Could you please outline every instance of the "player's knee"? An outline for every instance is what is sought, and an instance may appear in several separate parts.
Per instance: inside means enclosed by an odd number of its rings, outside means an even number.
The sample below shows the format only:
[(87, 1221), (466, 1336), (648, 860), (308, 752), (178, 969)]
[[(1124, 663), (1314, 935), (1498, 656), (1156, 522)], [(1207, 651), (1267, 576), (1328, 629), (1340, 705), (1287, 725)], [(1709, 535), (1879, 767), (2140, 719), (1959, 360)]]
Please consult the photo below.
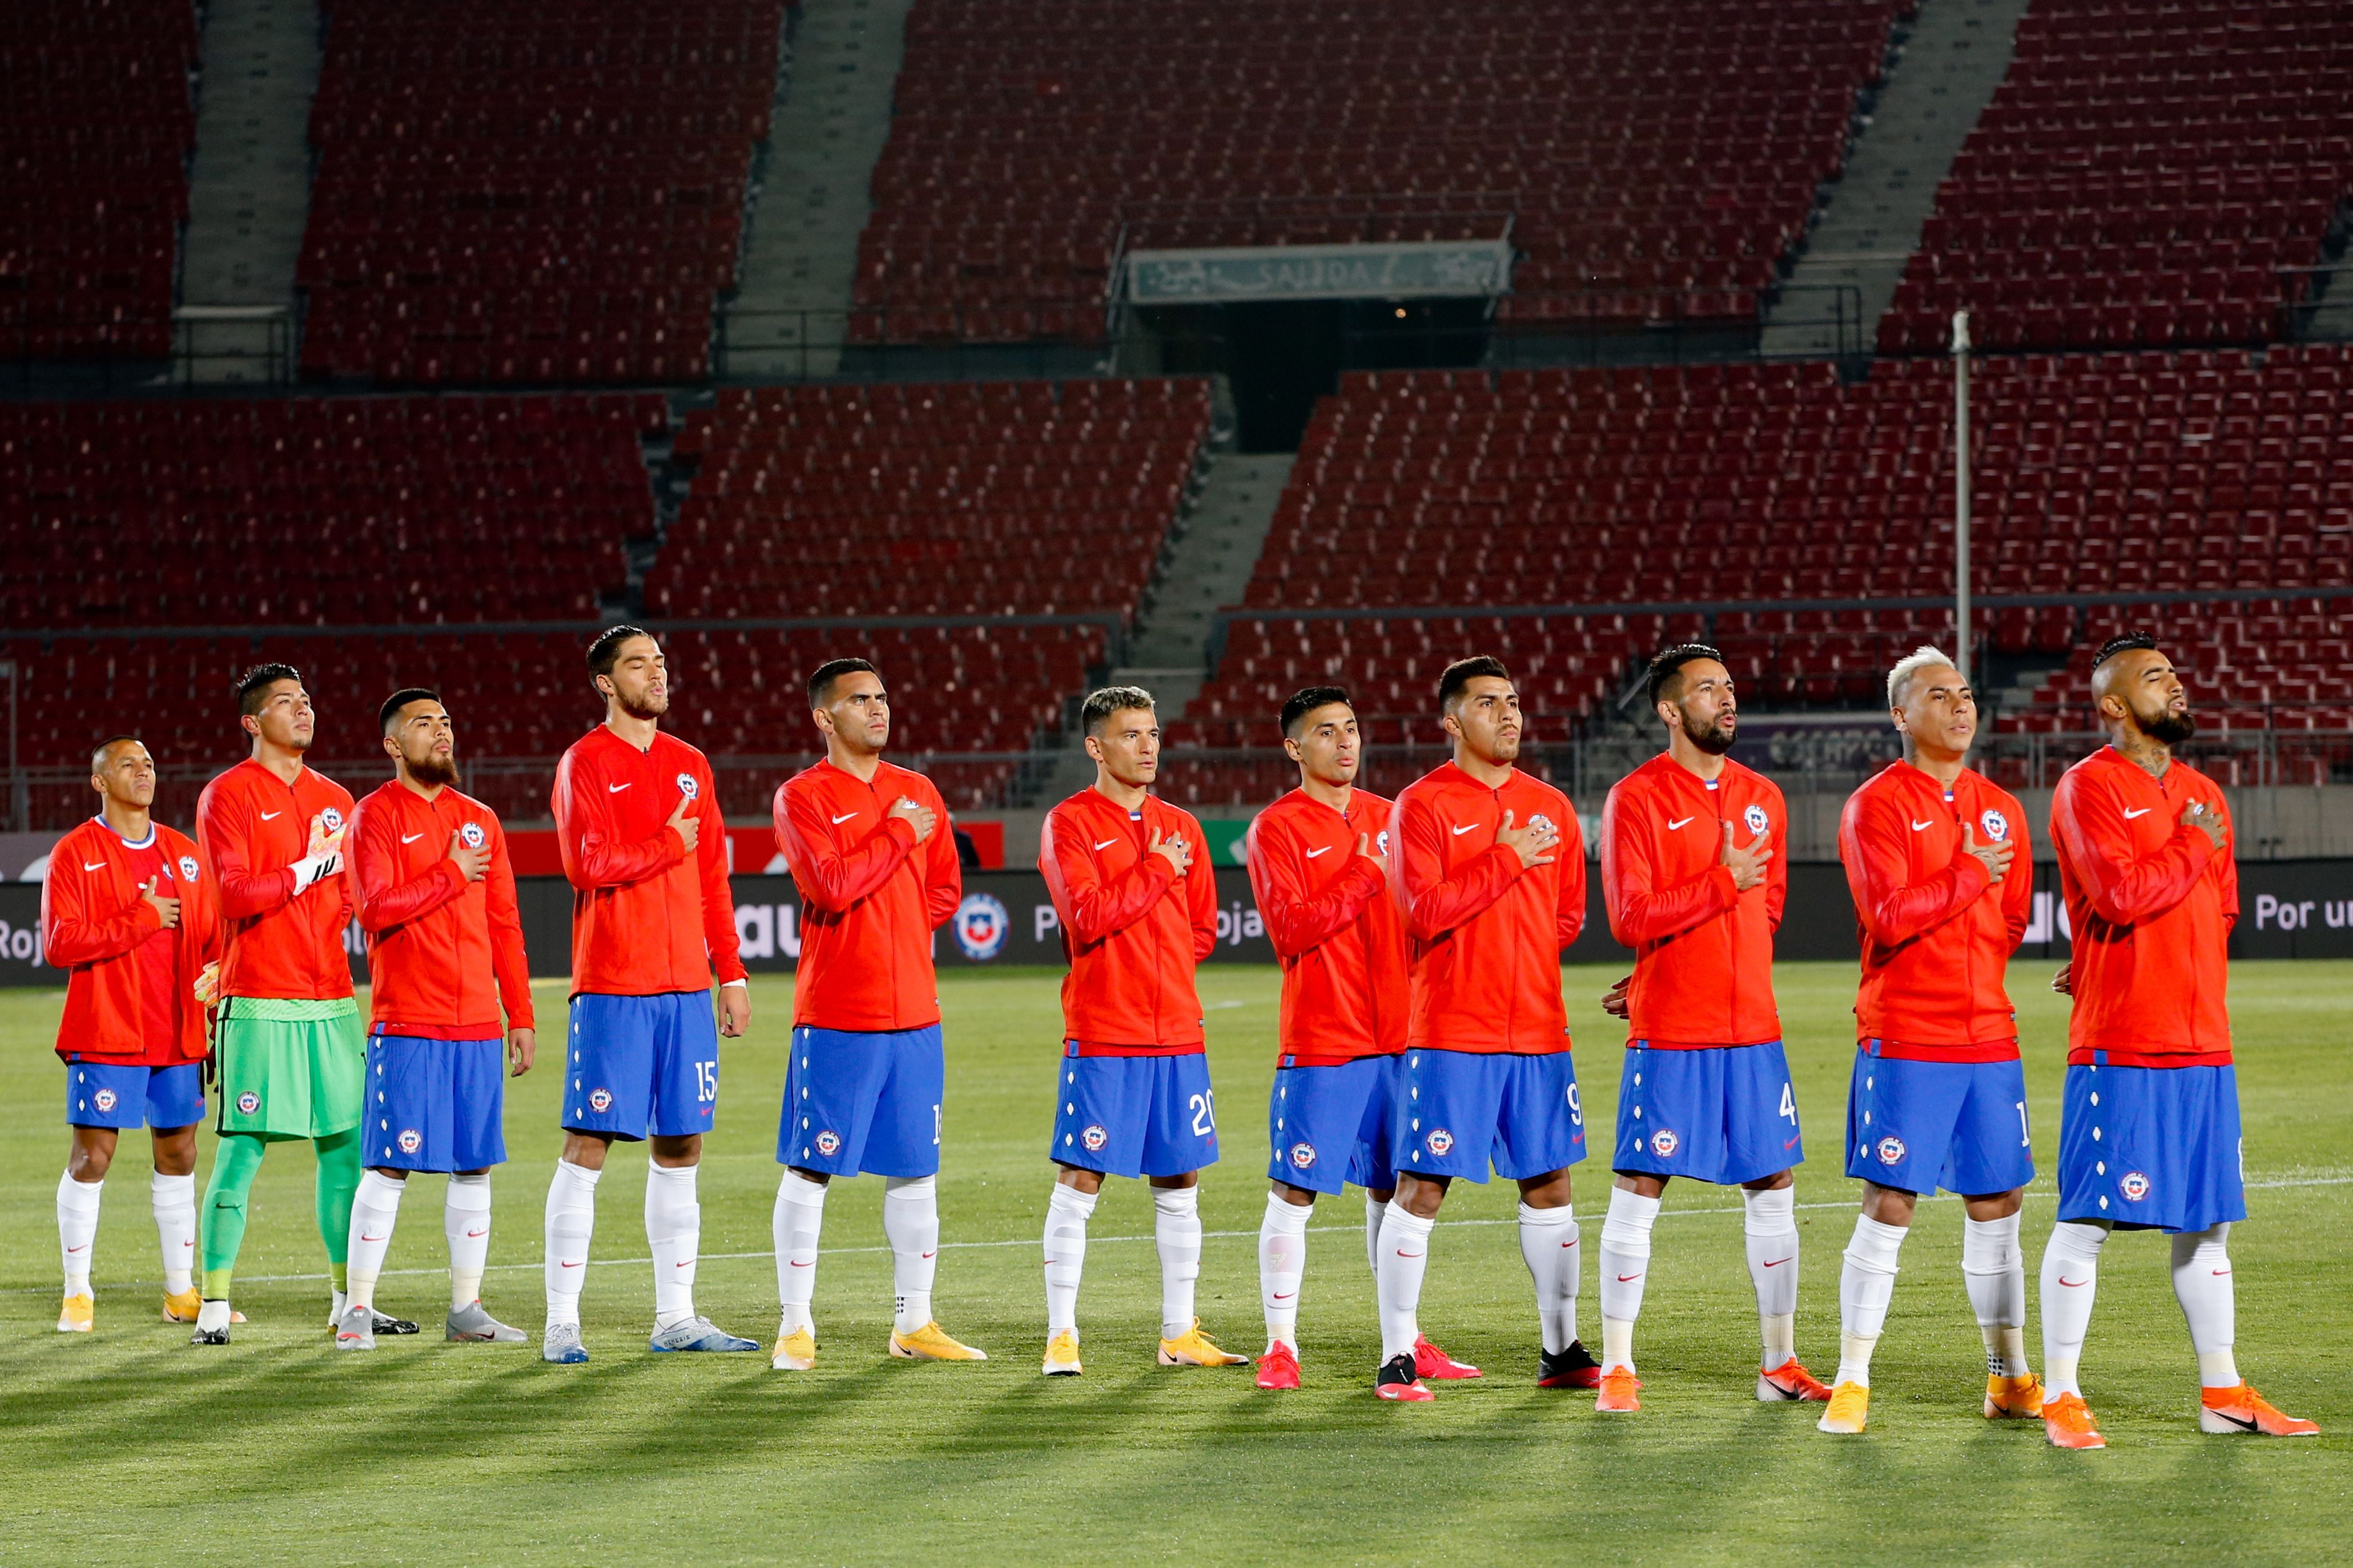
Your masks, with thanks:
[(1402, 1175), (1396, 1192), (1396, 1202), (1416, 1218), (1434, 1218), (1440, 1211), (1447, 1188), (1446, 1178)]

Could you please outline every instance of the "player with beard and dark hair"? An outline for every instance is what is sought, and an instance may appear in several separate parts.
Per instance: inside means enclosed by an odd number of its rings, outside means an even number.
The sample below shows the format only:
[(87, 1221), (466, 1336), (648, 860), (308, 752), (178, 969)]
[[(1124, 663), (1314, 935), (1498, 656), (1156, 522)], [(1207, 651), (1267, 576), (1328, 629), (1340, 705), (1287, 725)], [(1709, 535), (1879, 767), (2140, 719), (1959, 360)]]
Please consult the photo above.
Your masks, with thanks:
[(1613, 787), (1603, 808), (1600, 866), (1611, 933), (1637, 953), (1634, 972), (1605, 999), (1605, 1008), (1630, 1020), (1613, 1162), (1618, 1177), (1602, 1234), (1600, 1280), (1604, 1345), (1598, 1410), (1629, 1412), (1639, 1408), (1631, 1342), (1663, 1188), (1677, 1176), (1743, 1189), (1746, 1250), (1758, 1304), (1763, 1351), (1755, 1392), (1761, 1402), (1827, 1400), (1831, 1393), (1797, 1361), (1793, 1349), (1799, 1245), (1790, 1169), (1804, 1157), (1773, 988), (1773, 942), (1785, 906), (1787, 814), (1779, 788), (1727, 756), (1737, 730), (1735, 682), (1716, 648), (1689, 643), (1663, 650), (1650, 665), (1647, 689), (1669, 748)]
[(450, 1256), (451, 1298), (444, 1332), (447, 1340), (522, 1342), (527, 1336), (489, 1316), (480, 1299), (491, 1224), (490, 1167), (504, 1163), (502, 1074), (510, 1058), (517, 1077), (531, 1067), (535, 1047), (534, 1017), (512, 871), (500, 820), (488, 806), (458, 791), (452, 721), (435, 693), (415, 687), (392, 693), (379, 710), (384, 749), (396, 763), (396, 776), (358, 804), (348, 836), (354, 905), (366, 942), (372, 987), (367, 1072), (375, 1125), (363, 1128), (366, 1166), (353, 1204), (348, 1274), (351, 1302), (336, 1337), (339, 1350), (374, 1349), (370, 1311), (410, 1172), (448, 1173), (444, 1227)]
[(2200, 1366), (2201, 1432), (2313, 1436), (2316, 1424), (2284, 1415), (2240, 1378), (2233, 1358), (2235, 1305), (2228, 1230), (2246, 1215), (2241, 1169), (2241, 1123), (2227, 1006), (2228, 941), (2239, 911), (2231, 812), (2221, 787), (2172, 753), (2196, 729), (2182, 680), (2149, 635), (2137, 633), (2109, 640), (2095, 658), (2091, 693), (2109, 744), (2067, 771), (2052, 795), (2052, 830), (2072, 934), (2072, 959), (2053, 985), (2073, 997), (2060, 1139), (2058, 1216), (2041, 1268), (2048, 1438), (2054, 1447), (2105, 1447), (2079, 1386), (2079, 1362), (2094, 1300), (2098, 1257), (2111, 1229), (2158, 1229), (2169, 1235), (2172, 1277)]
[[(552, 800), (563, 863), (574, 890), (571, 1000), (559, 1113), (567, 1136), (547, 1198), (545, 1228), (547, 1310), (543, 1360), (571, 1364), (588, 1360), (580, 1334), (579, 1300), (594, 1220), (595, 1190), (613, 1141), (650, 1141), (645, 1217), (655, 1275), (654, 1352), (756, 1352), (757, 1342), (723, 1332), (696, 1312), (691, 1297), (701, 1225), (696, 1177), (703, 1133), (712, 1127), (719, 1079), (718, 1036), (739, 1037), (749, 1023), (748, 992), (728, 883), (724, 827), (708, 761), (698, 750), (659, 729), (670, 704), (667, 662), (658, 639), (637, 626), (614, 626), (600, 633), (587, 649), (588, 674), (606, 708), (606, 721), (566, 751), (558, 767)], [(719, 976), (715, 1030), (712, 979)]]

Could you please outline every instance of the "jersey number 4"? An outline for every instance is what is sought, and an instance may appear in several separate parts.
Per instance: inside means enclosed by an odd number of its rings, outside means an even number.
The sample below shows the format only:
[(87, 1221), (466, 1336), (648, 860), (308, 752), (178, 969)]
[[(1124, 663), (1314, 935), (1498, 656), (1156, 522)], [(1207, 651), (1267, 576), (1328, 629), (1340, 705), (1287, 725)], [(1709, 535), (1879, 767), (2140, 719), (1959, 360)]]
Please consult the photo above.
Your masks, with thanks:
[(1797, 1117), (1791, 1088), (1788, 1082), (1785, 1081), (1780, 1092), (1778, 1114), (1781, 1117), (1790, 1120), (1794, 1124), (1797, 1121)]

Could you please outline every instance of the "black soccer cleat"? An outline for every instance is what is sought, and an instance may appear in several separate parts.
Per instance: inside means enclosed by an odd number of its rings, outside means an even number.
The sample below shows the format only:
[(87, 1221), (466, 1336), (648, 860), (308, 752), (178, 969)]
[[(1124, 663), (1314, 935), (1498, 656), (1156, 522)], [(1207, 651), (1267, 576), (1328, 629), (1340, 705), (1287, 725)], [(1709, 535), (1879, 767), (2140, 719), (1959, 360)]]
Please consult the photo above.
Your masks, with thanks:
[(1570, 1345), (1558, 1352), (1540, 1352), (1537, 1386), (1544, 1388), (1567, 1388), (1591, 1389), (1599, 1386), (1601, 1367), (1578, 1340), (1573, 1340)]
[(373, 1321), (373, 1331), (377, 1335), (414, 1335), (419, 1333), (419, 1326), (417, 1322), (395, 1318), (380, 1311), (375, 1311)]
[(208, 1330), (199, 1327), (193, 1330), (189, 1342), (193, 1345), (225, 1345), (230, 1342), (230, 1331), (225, 1326), (215, 1330)]
[(1381, 1366), (1377, 1373), (1375, 1393), (1379, 1399), (1393, 1402), (1431, 1402), (1435, 1396), (1421, 1382), (1417, 1373), (1414, 1356), (1409, 1353), (1401, 1353), (1392, 1357)]

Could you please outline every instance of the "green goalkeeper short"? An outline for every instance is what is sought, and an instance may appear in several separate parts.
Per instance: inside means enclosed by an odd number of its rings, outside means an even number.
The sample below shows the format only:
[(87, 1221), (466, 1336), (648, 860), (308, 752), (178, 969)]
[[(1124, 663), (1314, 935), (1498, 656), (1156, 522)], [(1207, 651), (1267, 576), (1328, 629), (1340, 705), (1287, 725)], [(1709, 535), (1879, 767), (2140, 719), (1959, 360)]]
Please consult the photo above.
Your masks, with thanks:
[(219, 1091), (216, 1133), (258, 1135), (269, 1139), (318, 1139), (356, 1128), (362, 1117), (365, 1056), (365, 1034), (355, 999), (313, 1000), (234, 997), (223, 999), (218, 1011), (215, 1047)]

